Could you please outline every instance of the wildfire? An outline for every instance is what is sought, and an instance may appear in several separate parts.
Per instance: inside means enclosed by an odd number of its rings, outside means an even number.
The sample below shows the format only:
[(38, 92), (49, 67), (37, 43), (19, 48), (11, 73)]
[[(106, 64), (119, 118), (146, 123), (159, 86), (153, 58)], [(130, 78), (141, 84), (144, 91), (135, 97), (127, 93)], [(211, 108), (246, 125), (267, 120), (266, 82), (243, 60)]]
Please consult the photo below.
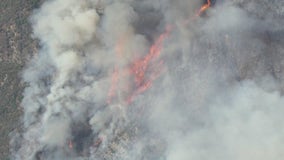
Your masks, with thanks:
[(211, 0), (207, 0), (207, 3), (202, 6), (199, 10), (197, 14), (199, 16), (211, 6)]
[(112, 100), (112, 99), (115, 95), (117, 89), (117, 85), (119, 78), (119, 72), (117, 68), (116, 67), (112, 75), (111, 82), (111, 86), (108, 93), (108, 98), (107, 103), (110, 104)]
[(73, 143), (70, 139), (68, 142), (68, 145), (69, 149), (73, 149)]
[(158, 61), (157, 65), (153, 64), (153, 70), (149, 71), (150, 73), (151, 74), (147, 77), (145, 76), (146, 72), (149, 68), (151, 64), (151, 62), (154, 62), (158, 58), (161, 53), (163, 43), (166, 37), (168, 37), (171, 31), (171, 27), (169, 26), (164, 33), (162, 33), (152, 46), (151, 46), (148, 54), (141, 59), (135, 61), (130, 69), (130, 74), (134, 76), (134, 80), (135, 82), (136, 88), (133, 92), (127, 99), (127, 103), (131, 103), (134, 97), (146, 91), (152, 84), (154, 80), (158, 77), (162, 67), (162, 61)]
[(96, 148), (103, 142), (103, 138), (99, 138), (95, 141), (94, 146)]
[[(111, 76), (111, 86), (108, 93), (108, 98), (107, 103), (110, 104), (115, 97), (118, 89), (118, 84), (120, 79), (126, 77), (133, 81), (135, 85), (134, 88), (130, 88), (126, 86), (121, 87), (128, 91), (125, 92), (129, 95), (127, 95), (125, 101), (128, 104), (132, 102), (133, 98), (139, 94), (140, 94), (147, 90), (152, 84), (152, 83), (158, 76), (162, 67), (162, 62), (160, 61), (156, 64), (154, 63), (157, 59), (161, 53), (163, 42), (168, 35), (170, 34), (171, 28), (172, 27), (168, 27), (166, 31), (159, 36), (159, 37), (150, 48), (148, 53), (143, 57), (134, 61), (134, 62), (130, 63), (129, 67), (121, 69), (120, 68), (116, 66)], [(116, 48), (116, 53), (121, 59), (123, 52), (123, 47), (121, 42), (119, 42), (115, 48)], [(149, 69), (150, 67), (151, 65), (151, 70)]]
[[(111, 86), (108, 92), (108, 96), (107, 103), (110, 104), (111, 104), (113, 99), (116, 95), (118, 89), (118, 85), (120, 78), (121, 74), (122, 74), (117, 64), (116, 65), (111, 77)], [(123, 53), (125, 50), (125, 46), (126, 40), (124, 38), (120, 38), (118, 42), (115, 47), (115, 54), (117, 59), (122, 59), (123, 57)]]
[[(111, 86), (109, 90), (107, 102), (108, 104), (112, 103), (112, 99), (115, 98), (116, 94), (118, 90), (118, 84), (121, 76), (126, 77), (131, 80), (132, 79), (135, 85), (134, 87), (125, 86), (121, 87), (126, 90), (127, 95), (124, 100), (128, 104), (130, 104), (136, 96), (144, 92), (151, 87), (153, 82), (160, 74), (163, 67), (163, 61), (157, 59), (160, 56), (163, 45), (164, 40), (168, 37), (171, 32), (173, 28), (172, 26), (168, 26), (166, 30), (162, 33), (150, 48), (148, 53), (143, 57), (133, 62), (126, 68), (121, 69), (116, 66), (111, 76)], [(120, 40), (115, 47), (116, 55), (118, 59), (123, 58), (123, 56), (125, 41)], [(211, 6), (211, 0), (207, 0), (207, 3), (202, 6), (197, 13), (196, 16), (200, 16), (204, 12)]]

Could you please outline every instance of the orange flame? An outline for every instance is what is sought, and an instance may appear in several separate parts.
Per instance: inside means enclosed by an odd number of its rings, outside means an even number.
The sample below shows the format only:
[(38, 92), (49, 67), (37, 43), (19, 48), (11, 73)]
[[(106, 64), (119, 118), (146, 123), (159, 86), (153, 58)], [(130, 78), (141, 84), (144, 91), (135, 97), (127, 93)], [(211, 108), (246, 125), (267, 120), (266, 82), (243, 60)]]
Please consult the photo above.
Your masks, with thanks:
[(73, 143), (70, 139), (70, 141), (68, 141), (68, 147), (71, 149), (73, 149)]
[(151, 62), (155, 61), (159, 56), (161, 53), (163, 43), (166, 37), (168, 37), (171, 31), (172, 27), (168, 26), (165, 32), (161, 34), (157, 40), (155, 42), (150, 48), (148, 54), (141, 59), (135, 61), (130, 69), (130, 74), (134, 75), (134, 79), (136, 86), (136, 88), (130, 96), (128, 97), (127, 102), (128, 104), (131, 103), (134, 97), (144, 92), (149, 88), (150, 88), (153, 82), (158, 76), (161, 70), (162, 63), (161, 61), (157, 64), (159, 65), (154, 65), (154, 70), (150, 71), (150, 76), (148, 77), (145, 76), (147, 69), (149, 69)]
[(199, 10), (197, 15), (199, 16), (208, 9), (211, 5), (211, 0), (207, 0), (207, 4), (204, 4)]
[(112, 99), (115, 95), (117, 89), (117, 85), (119, 78), (119, 72), (117, 68), (116, 67), (112, 75), (111, 82), (111, 86), (109, 90), (107, 103), (109, 104), (111, 103)]
[[(115, 68), (112, 74), (111, 79), (111, 86), (108, 92), (108, 96), (107, 101), (108, 104), (111, 104), (112, 100), (116, 95), (116, 93), (118, 89), (118, 85), (120, 77), (120, 73), (121, 74), (118, 66), (115, 66)], [(125, 46), (126, 40), (124, 38), (120, 38), (118, 42), (115, 47), (115, 50), (116, 58), (121, 59), (123, 57), (123, 53), (125, 50)]]
[[(130, 67), (122, 70), (121, 72), (116, 65), (113, 74), (112, 72), (111, 81), (111, 86), (108, 93), (108, 97), (107, 102), (108, 104), (112, 103), (112, 99), (116, 96), (116, 93), (118, 89), (118, 83), (121, 76), (126, 76), (131, 79), (132, 76), (136, 88), (131, 88), (123, 87), (127, 89), (128, 96), (125, 100), (126, 104), (130, 104), (136, 96), (144, 92), (151, 87), (154, 80), (160, 75), (163, 62), (158, 60), (158, 64), (152, 64), (160, 56), (164, 40), (168, 37), (172, 30), (172, 26), (168, 26), (165, 32), (163, 32), (150, 48), (148, 54), (141, 58), (131, 63)], [(124, 50), (125, 41), (120, 39), (115, 47), (116, 54), (117, 58), (122, 58), (123, 56), (122, 54)], [(207, 3), (202, 6), (197, 13), (196, 16), (200, 16), (204, 12), (211, 6), (211, 0), (207, 0)], [(149, 69), (151, 65), (151, 70)], [(189, 21), (188, 19), (186, 23)]]
[(103, 142), (103, 138), (99, 138), (95, 141), (94, 146), (95, 148), (99, 147), (102, 142)]
[[(128, 94), (125, 98), (125, 103), (130, 104), (135, 96), (144, 92), (152, 85), (152, 83), (158, 76), (162, 67), (162, 62), (157, 63), (159, 64), (154, 64), (154, 61), (158, 58), (161, 53), (163, 42), (168, 35), (170, 34), (171, 28), (172, 27), (168, 27), (166, 31), (159, 36), (159, 37), (150, 48), (148, 54), (141, 58), (132, 62), (130, 66), (121, 70), (116, 66), (111, 76), (111, 84), (110, 88), (108, 92), (108, 97), (107, 102), (108, 104), (112, 103), (112, 99), (115, 98), (118, 87), (119, 79), (123, 76), (129, 78), (133, 80), (135, 85), (134, 88), (130, 88), (124, 87), (127, 91), (125, 92)], [(123, 48), (124, 48), (123, 43), (119, 42), (115, 48), (117, 54), (120, 58), (122, 56)], [(153, 70), (149, 70), (150, 66), (154, 68)]]

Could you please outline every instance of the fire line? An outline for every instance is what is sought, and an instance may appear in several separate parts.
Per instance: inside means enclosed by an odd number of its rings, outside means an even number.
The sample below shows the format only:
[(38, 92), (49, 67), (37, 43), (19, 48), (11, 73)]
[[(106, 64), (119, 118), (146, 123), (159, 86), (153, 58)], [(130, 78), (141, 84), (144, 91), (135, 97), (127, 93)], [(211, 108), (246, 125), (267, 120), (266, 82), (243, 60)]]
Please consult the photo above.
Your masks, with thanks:
[(211, 0), (207, 0), (207, 3), (202, 6), (199, 10), (197, 15), (199, 16), (207, 10), (211, 5)]
[[(126, 91), (127, 95), (123, 99), (126, 104), (130, 104), (134, 99), (135, 97), (149, 89), (152, 85), (153, 81), (159, 77), (161, 68), (163, 68), (163, 61), (157, 60), (161, 53), (163, 45), (164, 40), (169, 36), (173, 28), (173, 27), (168, 25), (166, 29), (151, 46), (148, 53), (143, 57), (134, 61), (130, 64), (129, 68), (125, 68), (121, 71), (119, 67), (115, 66), (115, 68), (111, 76), (111, 86), (109, 90), (107, 102), (109, 104), (111, 104), (114, 98), (117, 97), (117, 93), (119, 88), (118, 85), (119, 82), (122, 77), (123, 76), (133, 80), (134, 84), (134, 88), (126, 86), (122, 87), (128, 91)], [(207, 0), (207, 3), (201, 6), (196, 15), (199, 16), (207, 10), (211, 5), (211, 0)], [(116, 53), (121, 59), (123, 52), (124, 44), (119, 40), (116, 46)], [(156, 65), (152, 63), (158, 62)]]

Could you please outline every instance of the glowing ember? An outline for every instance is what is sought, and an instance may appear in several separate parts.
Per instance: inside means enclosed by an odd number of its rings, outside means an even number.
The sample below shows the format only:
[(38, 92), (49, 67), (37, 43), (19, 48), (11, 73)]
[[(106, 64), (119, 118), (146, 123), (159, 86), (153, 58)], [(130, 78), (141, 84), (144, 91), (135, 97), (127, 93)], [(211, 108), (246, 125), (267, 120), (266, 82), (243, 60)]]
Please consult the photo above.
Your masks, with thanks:
[(111, 87), (108, 94), (108, 98), (107, 103), (110, 104), (112, 100), (113, 96), (114, 97), (117, 90), (117, 85), (119, 78), (119, 73), (117, 68), (116, 67), (112, 75), (111, 83)]
[(199, 10), (197, 15), (199, 16), (211, 6), (211, 0), (207, 0), (207, 4), (204, 4)]
[(73, 149), (73, 143), (70, 139), (70, 141), (68, 141), (68, 147), (71, 149)]
[(95, 141), (94, 146), (95, 148), (99, 147), (103, 140), (103, 138), (99, 138)]

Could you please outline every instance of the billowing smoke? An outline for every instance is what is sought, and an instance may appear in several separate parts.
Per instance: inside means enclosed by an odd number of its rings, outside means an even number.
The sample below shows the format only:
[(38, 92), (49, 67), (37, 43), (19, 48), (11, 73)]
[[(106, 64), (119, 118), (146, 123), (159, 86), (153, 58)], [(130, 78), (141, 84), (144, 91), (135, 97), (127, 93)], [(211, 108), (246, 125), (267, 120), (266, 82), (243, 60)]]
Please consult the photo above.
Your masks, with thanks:
[(210, 7), (200, 13), (200, 8), (208, 1), (186, 0), (100, 0), (48, 0), (32, 15), (33, 37), (40, 40), (40, 50), (23, 71), (23, 79), (28, 85), (24, 92), (22, 104), (24, 109), (23, 122), (23, 132), (15, 135), (11, 144), (11, 159), (22, 160), (70, 160), (75, 159), (114, 160), (229, 160), (281, 160), (284, 155), (284, 124), (282, 120), (284, 113), (283, 81), (284, 53), (284, 5), (282, 0), (239, 0), (227, 1), (223, 0), (211, 1)]

